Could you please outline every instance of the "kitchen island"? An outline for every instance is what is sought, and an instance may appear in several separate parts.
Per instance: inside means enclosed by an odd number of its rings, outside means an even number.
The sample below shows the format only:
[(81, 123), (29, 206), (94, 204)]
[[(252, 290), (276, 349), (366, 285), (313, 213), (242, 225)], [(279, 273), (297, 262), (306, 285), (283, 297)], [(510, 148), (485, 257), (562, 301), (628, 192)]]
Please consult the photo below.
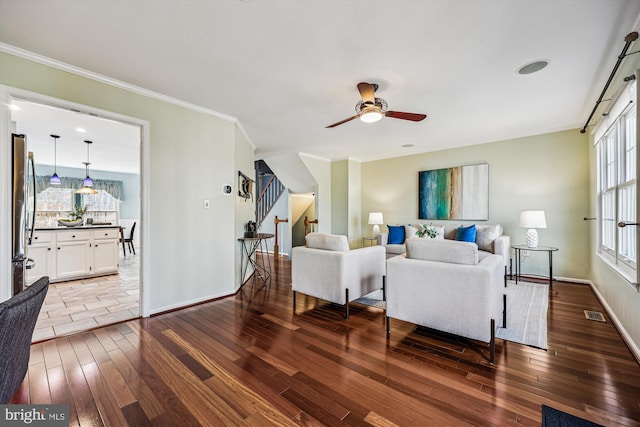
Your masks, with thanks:
[(118, 248), (121, 226), (113, 225), (85, 225), (87, 226), (66, 227), (62, 226), (58, 227), (35, 228), (32, 243), (27, 246), (27, 256), (35, 261), (35, 266), (27, 271), (28, 283), (32, 283), (44, 276), (49, 276), (50, 282), (64, 281), (117, 273), (119, 266), (119, 248)]

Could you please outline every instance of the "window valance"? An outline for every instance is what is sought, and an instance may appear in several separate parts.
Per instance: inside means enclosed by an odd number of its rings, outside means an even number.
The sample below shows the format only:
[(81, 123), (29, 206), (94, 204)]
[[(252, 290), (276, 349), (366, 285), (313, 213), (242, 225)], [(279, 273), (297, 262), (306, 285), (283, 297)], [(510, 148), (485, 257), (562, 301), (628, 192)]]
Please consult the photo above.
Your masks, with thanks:
[[(122, 181), (116, 180), (93, 179), (94, 184), (93, 188), (96, 190), (103, 190), (110, 194), (113, 197), (119, 200), (123, 200), (123, 188)], [(60, 177), (61, 181), (60, 188), (70, 188), (76, 190), (82, 188), (84, 179), (83, 178), (67, 177)], [(50, 176), (36, 176), (36, 193), (40, 193), (50, 187)]]

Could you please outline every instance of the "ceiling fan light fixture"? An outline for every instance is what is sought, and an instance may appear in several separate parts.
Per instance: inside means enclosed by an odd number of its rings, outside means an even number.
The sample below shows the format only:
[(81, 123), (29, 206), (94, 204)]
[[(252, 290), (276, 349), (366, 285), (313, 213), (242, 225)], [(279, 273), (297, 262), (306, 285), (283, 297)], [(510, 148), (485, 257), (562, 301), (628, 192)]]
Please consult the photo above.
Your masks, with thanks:
[(368, 111), (366, 110), (360, 115), (360, 120), (366, 123), (373, 123), (379, 121), (384, 116), (376, 109), (372, 109)]

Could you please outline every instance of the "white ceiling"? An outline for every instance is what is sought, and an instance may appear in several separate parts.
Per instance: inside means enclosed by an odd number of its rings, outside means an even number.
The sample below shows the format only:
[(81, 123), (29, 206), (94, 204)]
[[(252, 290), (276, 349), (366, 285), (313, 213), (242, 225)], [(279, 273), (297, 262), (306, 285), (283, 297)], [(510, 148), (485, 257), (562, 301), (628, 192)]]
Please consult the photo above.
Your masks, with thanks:
[[(27, 135), (29, 150), (33, 152), (36, 164), (54, 165), (54, 159), (58, 167), (86, 168), (82, 162), (90, 162), (90, 171), (96, 170), (140, 174), (140, 127), (120, 122), (92, 116), (87, 114), (18, 99), (12, 99), (11, 119), (15, 127), (14, 132)], [(55, 145), (51, 134), (59, 136)], [(86, 141), (91, 141), (88, 153)], [(86, 132), (78, 132), (82, 128)]]
[[(637, 30), (640, 0), (506, 0), (358, 1), (213, 0), (153, 1), (0, 0), (0, 42), (237, 118), (256, 147), (257, 158), (299, 151), (332, 159), (353, 158), (365, 161), (582, 127), (604, 85), (629, 32)], [(355, 120), (329, 130), (325, 126), (353, 115), (359, 96), (355, 85), (361, 81), (379, 84), (378, 96), (387, 100), (391, 110), (428, 114), (427, 120), (417, 123), (388, 118), (371, 125)], [(550, 61), (549, 66), (536, 74), (518, 75), (517, 68), (541, 58)]]

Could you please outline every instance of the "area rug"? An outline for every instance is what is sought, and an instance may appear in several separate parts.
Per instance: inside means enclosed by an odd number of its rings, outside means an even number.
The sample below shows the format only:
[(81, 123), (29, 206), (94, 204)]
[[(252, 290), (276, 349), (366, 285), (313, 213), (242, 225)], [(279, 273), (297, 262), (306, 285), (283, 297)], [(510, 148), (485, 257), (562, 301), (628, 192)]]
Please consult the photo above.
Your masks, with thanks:
[(542, 427), (602, 427), (601, 425), (575, 416), (548, 406), (542, 404)]
[(372, 292), (357, 299), (354, 302), (382, 309), (384, 310), (386, 308), (386, 304), (383, 298), (383, 294), (382, 290), (377, 290)]
[(547, 284), (530, 283), (521, 281), (516, 285), (514, 281), (509, 281), (506, 288), (502, 288), (507, 296), (507, 328), (499, 327), (496, 334), (498, 338), (542, 349), (547, 349), (547, 323), (548, 295), (549, 289)]

